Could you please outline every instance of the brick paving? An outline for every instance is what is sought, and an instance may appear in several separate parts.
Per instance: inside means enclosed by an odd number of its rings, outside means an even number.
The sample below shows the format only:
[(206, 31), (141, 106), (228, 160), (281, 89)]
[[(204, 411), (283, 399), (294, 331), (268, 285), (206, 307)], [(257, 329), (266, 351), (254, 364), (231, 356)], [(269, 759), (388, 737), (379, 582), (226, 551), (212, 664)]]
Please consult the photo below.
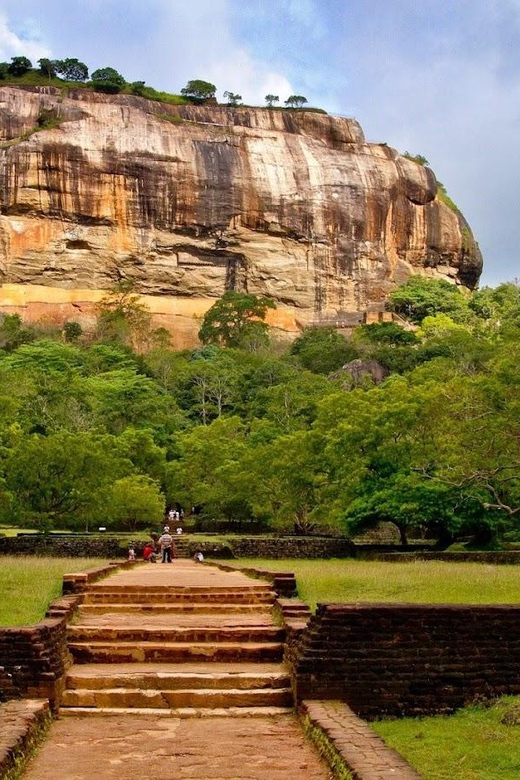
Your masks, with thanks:
[(343, 702), (335, 701), (308, 701), (303, 702), (303, 710), (308, 716), (312, 724), (322, 731), (352, 773), (354, 780), (422, 780), (421, 776), (407, 763), (403, 757), (384, 743), (382, 739)]

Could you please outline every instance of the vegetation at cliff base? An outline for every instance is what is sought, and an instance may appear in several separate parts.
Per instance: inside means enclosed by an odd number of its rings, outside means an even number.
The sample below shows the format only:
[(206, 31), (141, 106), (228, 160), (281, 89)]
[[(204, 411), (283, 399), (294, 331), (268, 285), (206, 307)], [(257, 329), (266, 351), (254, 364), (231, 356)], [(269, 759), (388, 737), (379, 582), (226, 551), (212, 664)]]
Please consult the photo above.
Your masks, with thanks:
[(151, 315), (134, 288), (126, 282), (109, 291), (98, 307), (96, 328), (87, 332), (75, 321), (58, 328), (22, 322), (18, 315), (2, 315), (0, 328), (0, 520), (25, 527), (91, 530), (100, 525), (129, 532), (157, 525), (166, 506), (181, 505), (199, 530), (250, 530), (360, 534), (384, 521), (394, 524), (404, 545), (410, 538), (427, 537), (444, 549), (455, 541), (484, 549), (519, 542), (520, 290), (515, 282), (466, 294), (447, 282), (413, 277), (390, 297), (401, 320), (358, 326), (348, 338), (331, 328), (307, 328), (290, 344), (277, 340), (266, 321), (274, 304), (266, 298), (229, 291), (209, 309), (200, 326), (201, 346), (190, 350), (172, 351), (167, 330), (153, 327)]

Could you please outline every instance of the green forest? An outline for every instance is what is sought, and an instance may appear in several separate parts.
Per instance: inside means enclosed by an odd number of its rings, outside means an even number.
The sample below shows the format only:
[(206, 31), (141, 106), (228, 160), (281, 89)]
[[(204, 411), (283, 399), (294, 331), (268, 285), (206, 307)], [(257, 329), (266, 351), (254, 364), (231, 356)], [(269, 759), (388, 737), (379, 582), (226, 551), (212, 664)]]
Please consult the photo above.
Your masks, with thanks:
[(214, 304), (201, 323), (199, 347), (188, 351), (172, 351), (167, 331), (151, 327), (151, 316), (130, 285), (123, 284), (108, 293), (98, 306), (96, 331), (86, 334), (76, 321), (61, 328), (23, 323), (18, 315), (0, 315), (0, 523), (49, 530), (93, 530), (99, 526), (132, 532), (156, 527), (168, 507), (177, 505), (195, 517), (197, 529), (358, 532), (388, 520), (398, 527), (402, 542), (425, 535), (445, 547), (460, 539), (485, 548), (520, 539), (517, 519), (520, 509), (520, 286), (514, 282), (470, 293), (444, 281), (412, 277), (390, 297), (398, 321), (359, 326), (347, 337), (329, 328), (308, 328), (290, 343), (269, 331), (264, 319), (273, 302), (243, 293), (229, 292)]

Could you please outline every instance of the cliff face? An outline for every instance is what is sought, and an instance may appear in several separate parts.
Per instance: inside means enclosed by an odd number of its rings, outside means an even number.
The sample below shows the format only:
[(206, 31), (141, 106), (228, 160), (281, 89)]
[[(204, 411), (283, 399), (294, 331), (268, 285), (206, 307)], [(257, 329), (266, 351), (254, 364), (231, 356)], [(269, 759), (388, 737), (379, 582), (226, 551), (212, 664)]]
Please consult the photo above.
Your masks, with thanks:
[(54, 88), (0, 88), (0, 309), (21, 311), (33, 319), (45, 314), (62, 319), (88, 319), (93, 303), (121, 278), (132, 278), (160, 323), (177, 333), (177, 346), (192, 343), (199, 325), (194, 317), (202, 315), (227, 288), (272, 296), (279, 306), (273, 322), (290, 331), (305, 323), (347, 322), (364, 312), (381, 308), (388, 293), (412, 273), (448, 279), (474, 288), (481, 272), (481, 255), (464, 218), (437, 199), (434, 173), (408, 160), (387, 146), (366, 143), (358, 122), (318, 113), (223, 107), (169, 106), (130, 96), (106, 96), (83, 90), (69, 91), (67, 98)]

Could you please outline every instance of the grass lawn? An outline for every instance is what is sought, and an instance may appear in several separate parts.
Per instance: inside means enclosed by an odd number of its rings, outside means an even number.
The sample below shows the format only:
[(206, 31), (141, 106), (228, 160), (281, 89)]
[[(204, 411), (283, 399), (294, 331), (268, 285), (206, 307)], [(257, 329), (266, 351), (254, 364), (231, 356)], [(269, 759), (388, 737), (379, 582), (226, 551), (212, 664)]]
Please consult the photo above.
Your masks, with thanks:
[(520, 567), (512, 565), (494, 565), (475, 563), (428, 561), (414, 561), (395, 563), (347, 559), (343, 560), (305, 560), (289, 559), (277, 560), (255, 559), (240, 559), (236, 564), (281, 571), (294, 572), (296, 576), (299, 596), (314, 609), (318, 602), (353, 602), (366, 601), (430, 603), (520, 603)]
[(1, 556), (0, 561), (0, 626), (8, 626), (32, 624), (43, 618), (50, 601), (61, 595), (63, 573), (75, 572), (98, 566), (108, 562), (104, 559), (84, 558), (48, 558), (28, 556), (19, 556), (13, 557)]
[[(491, 703), (491, 706), (480, 705), (464, 709), (450, 716), (438, 716), (421, 719), (406, 719), (391, 721), (383, 721), (371, 724), (386, 742), (404, 756), (426, 780), (511, 780), (520, 776), (520, 697), (505, 697)], [(509, 713), (516, 725), (506, 725), (500, 722)]]

